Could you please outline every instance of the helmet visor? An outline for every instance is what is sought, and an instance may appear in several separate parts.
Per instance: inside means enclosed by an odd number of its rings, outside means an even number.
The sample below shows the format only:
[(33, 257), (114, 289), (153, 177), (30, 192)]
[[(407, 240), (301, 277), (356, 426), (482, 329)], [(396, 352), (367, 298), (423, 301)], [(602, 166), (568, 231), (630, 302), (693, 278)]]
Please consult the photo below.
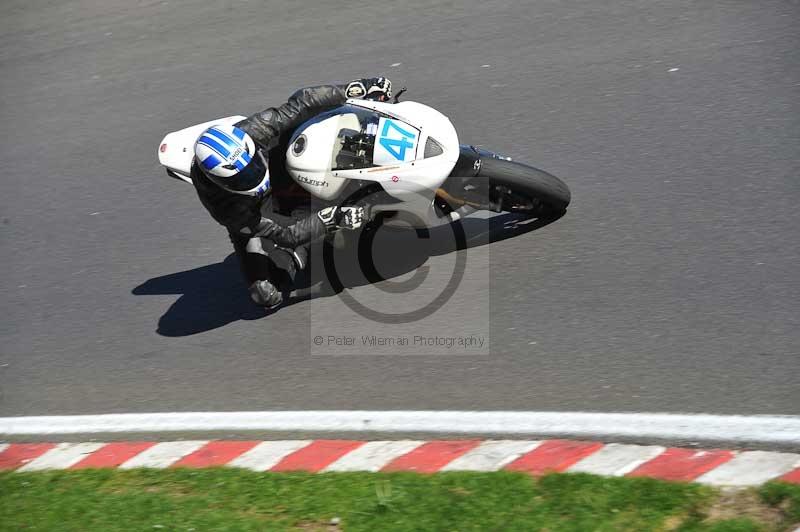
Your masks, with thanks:
[(262, 156), (258, 152), (251, 160), (241, 171), (234, 175), (229, 177), (221, 177), (211, 176), (221, 187), (238, 192), (246, 192), (257, 188), (262, 182), (267, 172), (266, 166)]

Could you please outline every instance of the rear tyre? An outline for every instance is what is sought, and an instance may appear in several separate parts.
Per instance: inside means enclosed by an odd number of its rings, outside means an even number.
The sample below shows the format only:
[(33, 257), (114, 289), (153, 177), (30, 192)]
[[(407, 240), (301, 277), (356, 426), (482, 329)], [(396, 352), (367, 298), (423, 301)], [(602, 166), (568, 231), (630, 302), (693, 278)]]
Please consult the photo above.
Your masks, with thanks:
[(522, 163), (494, 157), (482, 157), (477, 179), (488, 179), (490, 201), (502, 211), (526, 213), (541, 217), (557, 217), (564, 213), (571, 200), (571, 193), (566, 184), (558, 178), (546, 172)]

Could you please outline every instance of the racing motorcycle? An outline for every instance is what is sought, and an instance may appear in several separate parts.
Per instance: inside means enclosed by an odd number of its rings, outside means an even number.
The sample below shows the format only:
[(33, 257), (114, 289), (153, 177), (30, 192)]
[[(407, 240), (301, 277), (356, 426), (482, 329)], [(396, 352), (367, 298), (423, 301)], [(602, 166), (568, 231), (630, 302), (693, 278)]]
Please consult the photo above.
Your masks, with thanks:
[[(296, 183), (321, 205), (363, 205), (369, 207), (370, 217), (369, 228), (385, 224), (417, 228), (431, 228), (459, 220), (478, 210), (517, 213), (539, 218), (557, 218), (565, 212), (571, 197), (567, 184), (549, 173), (476, 146), (460, 144), (455, 128), (447, 117), (431, 107), (411, 101), (398, 102), (402, 89), (392, 102), (349, 100), (342, 106), (315, 116), (297, 128), (290, 139), (286, 155), (286, 169)], [(167, 134), (159, 146), (158, 157), (169, 176), (191, 183), (190, 170), (196, 140), (204, 130), (216, 124), (235, 124), (246, 117), (232, 116), (211, 121)]]

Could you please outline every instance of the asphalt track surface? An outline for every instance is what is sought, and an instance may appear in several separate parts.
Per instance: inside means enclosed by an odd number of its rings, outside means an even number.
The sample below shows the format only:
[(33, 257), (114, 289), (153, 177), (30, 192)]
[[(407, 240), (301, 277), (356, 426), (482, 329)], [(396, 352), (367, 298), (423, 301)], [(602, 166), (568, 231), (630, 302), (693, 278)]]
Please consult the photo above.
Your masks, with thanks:
[[(797, 2), (768, 1), (623, 1), (305, 2), (71, 1), (7, 0), (0, 24), (0, 119), (4, 132), (0, 150), (0, 257), (0, 415), (170, 411), (312, 409), (471, 409), (700, 412), (727, 414), (799, 414), (800, 400), (800, 70)], [(553, 224), (469, 251), (488, 262), (491, 284), (479, 296), (490, 308), (491, 354), (487, 356), (311, 356), (309, 325), (315, 302), (300, 302), (266, 318), (249, 305), (223, 230), (207, 216), (191, 189), (165, 177), (154, 152), (163, 133), (219, 116), (249, 113), (281, 102), (298, 86), (384, 73), (409, 89), (408, 97), (432, 105), (451, 117), (463, 140), (486, 145), (551, 171), (569, 183), (574, 199), (567, 215)], [(463, 301), (437, 317), (444, 332), (468, 310)], [(439, 255), (425, 262), (435, 271)]]

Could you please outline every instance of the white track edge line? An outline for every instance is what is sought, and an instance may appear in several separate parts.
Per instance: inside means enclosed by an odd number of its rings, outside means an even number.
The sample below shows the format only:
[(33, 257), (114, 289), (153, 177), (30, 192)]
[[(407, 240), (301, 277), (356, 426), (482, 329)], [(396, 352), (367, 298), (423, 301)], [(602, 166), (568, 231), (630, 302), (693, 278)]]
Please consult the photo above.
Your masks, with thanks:
[(743, 416), (699, 414), (499, 411), (256, 411), (250, 412), (178, 412), (165, 413), (0, 417), (0, 435), (28, 435), (238, 430), (249, 431), (277, 431), (419, 433), (442, 433), (505, 434), (547, 436), (552, 435), (605, 438), (632, 437), (730, 441), (748, 441), (781, 444), (798, 444), (800, 440), (800, 416)]

